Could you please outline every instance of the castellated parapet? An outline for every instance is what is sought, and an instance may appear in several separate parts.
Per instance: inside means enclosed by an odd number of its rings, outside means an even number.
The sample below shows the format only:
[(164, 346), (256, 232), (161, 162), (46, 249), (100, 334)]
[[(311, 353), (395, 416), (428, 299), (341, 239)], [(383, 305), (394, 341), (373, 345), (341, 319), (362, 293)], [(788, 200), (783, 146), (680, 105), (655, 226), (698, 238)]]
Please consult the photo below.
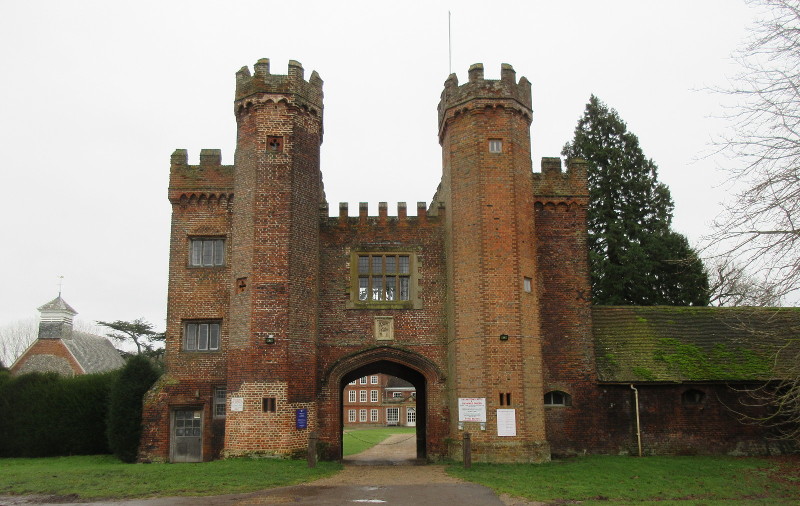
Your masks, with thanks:
[(200, 164), (191, 166), (188, 162), (188, 152), (184, 149), (177, 149), (171, 155), (170, 166), (169, 199), (173, 204), (193, 199), (200, 200), (205, 199), (228, 202), (233, 199), (234, 176), (234, 165), (221, 165), (221, 151), (217, 149), (202, 149), (200, 155)]
[(568, 161), (566, 171), (562, 171), (561, 159), (557, 157), (543, 157), (541, 161), (541, 173), (533, 173), (533, 185), (535, 202), (545, 204), (549, 202), (556, 203), (581, 203), (586, 204), (588, 200), (587, 171), (587, 162), (582, 159), (572, 159)]
[(288, 62), (288, 75), (274, 75), (270, 73), (270, 60), (262, 57), (254, 66), (254, 72), (251, 76), (250, 70), (245, 65), (236, 74), (236, 86), (235, 97), (237, 114), (243, 108), (247, 107), (249, 101), (256, 100), (259, 94), (281, 94), (289, 103), (308, 110), (312, 114), (321, 116), (323, 108), (323, 81), (315, 70), (313, 71), (308, 81), (304, 81), (304, 70), (301, 64), (293, 59)]
[(502, 99), (506, 102), (502, 107), (510, 107), (517, 110), (526, 117), (529, 125), (532, 118), (531, 84), (525, 77), (521, 77), (517, 83), (516, 73), (511, 65), (505, 63), (501, 65), (501, 80), (490, 80), (484, 79), (484, 68), (482, 63), (477, 63), (470, 66), (468, 73), (469, 81), (459, 87), (457, 75), (452, 73), (445, 82), (438, 109), (440, 140), (447, 119), (468, 110), (485, 107), (497, 107), (497, 99)]

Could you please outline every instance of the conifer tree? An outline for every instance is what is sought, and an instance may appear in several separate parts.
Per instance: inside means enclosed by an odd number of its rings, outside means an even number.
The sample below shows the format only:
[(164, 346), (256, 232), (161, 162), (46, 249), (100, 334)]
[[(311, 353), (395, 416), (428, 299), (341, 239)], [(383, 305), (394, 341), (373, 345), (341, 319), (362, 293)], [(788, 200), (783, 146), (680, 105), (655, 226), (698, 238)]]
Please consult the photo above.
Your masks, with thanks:
[(562, 154), (568, 158), (584, 158), (588, 163), (589, 207), (588, 216), (590, 263), (594, 304), (604, 305), (708, 305), (708, 278), (702, 263), (684, 236), (671, 230), (673, 203), (668, 187), (658, 181), (656, 164), (644, 155), (634, 134), (628, 131), (625, 122), (593, 94), (576, 128), (573, 140), (565, 145)]

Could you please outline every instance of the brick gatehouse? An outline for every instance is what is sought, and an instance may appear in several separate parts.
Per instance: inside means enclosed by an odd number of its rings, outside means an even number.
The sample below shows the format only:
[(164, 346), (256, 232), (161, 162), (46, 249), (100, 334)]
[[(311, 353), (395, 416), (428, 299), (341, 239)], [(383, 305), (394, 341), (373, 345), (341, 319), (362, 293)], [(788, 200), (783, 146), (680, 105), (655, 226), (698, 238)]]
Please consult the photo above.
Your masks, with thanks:
[[(439, 137), (443, 156), (442, 178), (431, 204), (419, 203), (410, 217), (403, 202), (390, 217), (386, 203), (380, 203), (378, 216), (368, 216), (366, 203), (351, 217), (346, 203), (330, 218), (319, 166), (323, 127), (323, 82), (315, 71), (306, 81), (301, 64), (290, 60), (287, 75), (271, 75), (269, 59), (237, 72), (234, 109), (238, 130), (234, 165), (221, 165), (220, 150), (202, 149), (199, 165), (189, 165), (186, 150), (175, 150), (171, 160), (169, 192), (172, 216), (165, 374), (145, 398), (141, 460), (192, 461), (251, 454), (289, 455), (305, 451), (310, 431), (318, 431), (323, 457), (340, 458), (343, 422), (342, 392), (350, 381), (382, 372), (409, 381), (416, 389), (418, 456), (433, 459), (459, 456), (463, 432), (471, 433), (474, 460), (540, 462), (555, 454), (632, 452), (643, 439), (648, 451), (680, 452), (688, 445), (697, 452), (763, 451), (767, 446), (761, 430), (742, 426), (724, 405), (738, 397), (720, 377), (688, 378), (673, 370), (644, 373), (659, 355), (614, 339), (647, 321), (661, 321), (662, 307), (648, 320), (631, 308), (591, 308), (587, 250), (587, 187), (585, 163), (573, 160), (562, 170), (560, 158), (542, 158), (540, 173), (531, 171), (531, 84), (504, 63), (499, 80), (485, 80), (480, 63), (469, 68), (469, 82), (459, 85), (455, 74), (446, 79), (439, 106)], [(667, 328), (676, 317), (651, 325), (640, 343), (660, 343), (653, 329)], [(677, 339), (695, 340), (690, 324)], [(639, 410), (641, 431), (635, 429)]]

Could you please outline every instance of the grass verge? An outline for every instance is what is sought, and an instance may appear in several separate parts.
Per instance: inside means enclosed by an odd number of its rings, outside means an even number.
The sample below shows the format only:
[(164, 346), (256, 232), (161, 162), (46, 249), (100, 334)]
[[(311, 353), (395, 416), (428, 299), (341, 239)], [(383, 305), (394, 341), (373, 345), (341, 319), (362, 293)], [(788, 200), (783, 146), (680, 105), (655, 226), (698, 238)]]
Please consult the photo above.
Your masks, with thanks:
[(38, 494), (69, 497), (88, 500), (138, 498), (164, 496), (197, 496), (241, 493), (296, 484), (330, 475), (341, 469), (340, 463), (319, 462), (314, 469), (309, 469), (305, 461), (270, 459), (232, 459), (192, 464), (126, 464), (111, 456), (76, 456), (72, 457), (25, 459), (0, 459), (0, 495), (23, 495)]
[(544, 464), (474, 464), (468, 471), (460, 465), (450, 465), (446, 471), (451, 475), (487, 486), (498, 492), (542, 502), (564, 502), (579, 501), (583, 504), (606, 504), (610, 501), (619, 504), (656, 502), (660, 505), (677, 504), (797, 504), (800, 499), (800, 472), (797, 468), (800, 459), (772, 459), (692, 456), (688, 457), (651, 457), (589, 456), (555, 461)]
[(382, 427), (380, 428), (345, 430), (343, 434), (343, 455), (347, 456), (360, 453), (378, 444), (390, 436), (396, 434), (414, 434), (416, 430), (414, 427)]

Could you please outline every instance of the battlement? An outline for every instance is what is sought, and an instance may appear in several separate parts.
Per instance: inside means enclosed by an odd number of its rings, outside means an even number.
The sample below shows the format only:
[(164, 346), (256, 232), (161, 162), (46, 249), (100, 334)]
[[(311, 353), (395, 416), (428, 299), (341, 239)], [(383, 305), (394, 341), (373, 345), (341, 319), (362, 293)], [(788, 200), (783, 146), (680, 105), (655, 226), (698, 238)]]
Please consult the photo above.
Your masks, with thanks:
[(588, 199), (587, 162), (582, 159), (572, 159), (568, 161), (566, 171), (562, 171), (561, 159), (557, 157), (544, 157), (541, 161), (541, 172), (532, 174), (535, 199), (541, 202), (571, 200), (581, 200)]
[(397, 202), (397, 216), (388, 217), (388, 206), (387, 202), (378, 202), (378, 216), (369, 216), (368, 202), (360, 202), (358, 216), (351, 217), (349, 214), (349, 203), (342, 201), (339, 205), (339, 212), (338, 217), (329, 218), (329, 209), (327, 203), (322, 204), (320, 208), (320, 218), (327, 219), (337, 222), (339, 226), (357, 225), (373, 225), (384, 226), (391, 223), (396, 224), (401, 226), (413, 222), (420, 224), (427, 222), (431, 218), (436, 218), (439, 213), (443, 213), (443, 203), (441, 203), (437, 215), (429, 215), (427, 206), (425, 202), (417, 202), (417, 217), (407, 215), (407, 202)]
[(222, 194), (229, 194), (233, 193), (234, 177), (234, 166), (221, 164), (221, 149), (202, 149), (200, 153), (200, 164), (191, 166), (188, 162), (188, 153), (186, 149), (177, 149), (171, 154), (170, 166), (169, 199), (176, 202), (184, 195), (199, 194), (217, 195)]
[(304, 70), (301, 64), (293, 59), (288, 62), (288, 75), (274, 75), (270, 73), (270, 59), (263, 58), (254, 64), (254, 72), (251, 76), (249, 68), (245, 65), (236, 74), (236, 85), (235, 100), (238, 102), (252, 96), (263, 93), (284, 95), (288, 99), (298, 101), (302, 105), (316, 109), (321, 112), (323, 104), (323, 81), (315, 70), (307, 82), (304, 78)]
[(532, 110), (531, 83), (524, 77), (516, 81), (516, 72), (510, 64), (501, 64), (501, 80), (489, 80), (484, 78), (484, 68), (482, 63), (477, 63), (470, 66), (468, 73), (468, 82), (459, 86), (456, 74), (451, 74), (444, 83), (444, 87), (438, 107), (440, 132), (449, 109), (459, 109), (471, 102), (478, 100), (487, 101), (505, 100), (513, 103), (530, 118)]

